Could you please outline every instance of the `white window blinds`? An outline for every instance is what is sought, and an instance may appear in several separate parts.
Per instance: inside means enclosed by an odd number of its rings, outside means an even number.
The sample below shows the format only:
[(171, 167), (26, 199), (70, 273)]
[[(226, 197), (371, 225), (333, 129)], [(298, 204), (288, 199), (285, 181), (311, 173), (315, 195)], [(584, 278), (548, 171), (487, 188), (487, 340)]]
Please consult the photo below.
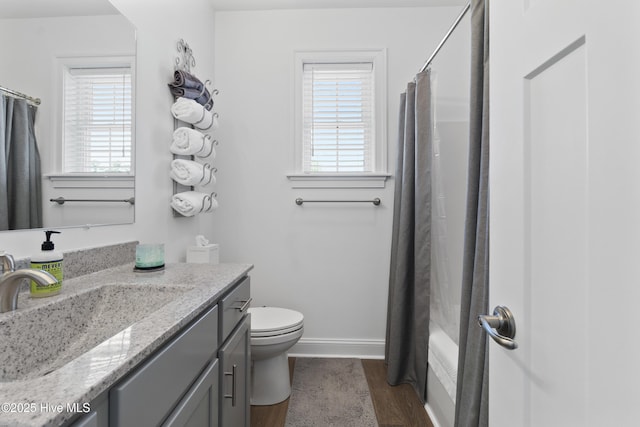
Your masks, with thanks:
[(374, 89), (373, 63), (303, 63), (303, 88), (302, 97), (303, 119), (303, 173), (337, 173), (370, 172), (374, 170), (375, 157)]
[(132, 95), (131, 70), (128, 66), (114, 68), (67, 68), (64, 81), (64, 157), (63, 173), (132, 173)]

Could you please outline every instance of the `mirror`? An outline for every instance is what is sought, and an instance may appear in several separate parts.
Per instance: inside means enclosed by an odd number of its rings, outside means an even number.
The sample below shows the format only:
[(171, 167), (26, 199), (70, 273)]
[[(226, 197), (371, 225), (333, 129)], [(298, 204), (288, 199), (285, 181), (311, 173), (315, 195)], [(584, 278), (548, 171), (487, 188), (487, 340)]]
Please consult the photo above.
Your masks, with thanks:
[[(4, 41), (1, 48), (3, 60), (0, 66), (0, 86), (41, 100), (40, 104), (28, 108), (36, 108), (34, 128), (40, 160), (41, 211), (41, 220), (18, 226), (13, 226), (0, 229), (55, 228), (130, 223), (134, 222), (135, 179), (134, 172), (135, 131), (134, 114), (136, 35), (135, 27), (107, 0), (5, 0), (0, 3), (0, 40)], [(81, 69), (94, 67), (113, 68), (131, 66), (131, 83), (126, 87), (129, 92), (120, 109), (129, 118), (119, 120), (121, 127), (114, 132), (119, 134), (120, 145), (109, 142), (112, 152), (115, 145), (130, 162), (130, 167), (109, 171), (95, 167), (91, 170), (64, 172), (65, 152), (63, 137), (64, 129), (70, 129), (63, 121), (64, 94), (70, 84), (62, 84), (69, 68)], [(35, 198), (36, 192), (14, 190), (14, 196), (0, 202), (0, 215), (12, 208), (11, 200)], [(0, 173), (9, 173), (0, 164)], [(65, 203), (50, 200), (65, 198)], [(11, 99), (19, 99), (19, 95), (14, 94)], [(5, 180), (0, 176), (0, 185)]]

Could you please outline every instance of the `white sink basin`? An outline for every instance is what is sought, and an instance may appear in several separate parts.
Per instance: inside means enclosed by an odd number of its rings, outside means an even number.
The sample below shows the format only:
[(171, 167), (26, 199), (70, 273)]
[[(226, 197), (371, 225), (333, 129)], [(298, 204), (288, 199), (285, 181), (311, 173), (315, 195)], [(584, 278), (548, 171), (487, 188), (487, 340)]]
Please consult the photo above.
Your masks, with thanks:
[(27, 307), (18, 310), (0, 318), (0, 382), (9, 382), (37, 378), (48, 374), (85, 353), (149, 315), (193, 288), (177, 286), (105, 285), (100, 287), (55, 299), (50, 303), (31, 308)]

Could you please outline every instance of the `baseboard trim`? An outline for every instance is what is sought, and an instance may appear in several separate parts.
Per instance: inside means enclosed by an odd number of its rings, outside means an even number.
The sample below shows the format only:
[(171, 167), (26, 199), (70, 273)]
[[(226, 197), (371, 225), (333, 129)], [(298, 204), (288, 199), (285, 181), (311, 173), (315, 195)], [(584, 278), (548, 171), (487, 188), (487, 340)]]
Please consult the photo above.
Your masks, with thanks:
[(431, 407), (427, 402), (424, 406), (425, 410), (427, 413), (433, 425), (433, 427), (442, 427), (438, 418)]
[(384, 354), (385, 344), (384, 340), (339, 339), (323, 339), (303, 338), (287, 353), (292, 357), (350, 357), (364, 359), (384, 359)]

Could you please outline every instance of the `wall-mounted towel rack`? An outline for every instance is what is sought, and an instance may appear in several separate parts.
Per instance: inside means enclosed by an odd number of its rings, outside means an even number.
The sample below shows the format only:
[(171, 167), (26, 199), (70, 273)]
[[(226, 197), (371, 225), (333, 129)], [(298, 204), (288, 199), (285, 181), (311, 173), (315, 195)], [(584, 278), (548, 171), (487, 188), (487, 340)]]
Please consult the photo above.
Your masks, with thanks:
[(177, 44), (177, 49), (181, 57), (176, 57), (175, 62), (175, 69), (181, 69), (189, 73), (191, 72), (191, 67), (196, 67), (196, 62), (193, 56), (193, 52), (189, 45), (182, 39), (180, 39)]
[[(219, 94), (219, 90), (210, 88), (211, 80), (202, 81), (192, 74), (192, 69), (197, 65), (191, 47), (181, 38), (177, 44), (178, 55), (175, 60), (173, 76), (175, 80), (168, 85), (175, 102), (170, 109), (174, 119), (174, 139), (171, 150), (173, 155), (170, 174), (173, 184), (173, 195), (170, 204), (173, 209), (173, 217), (189, 217), (202, 212), (209, 212), (218, 207), (215, 193), (208, 194), (201, 191), (194, 191), (196, 186), (205, 186), (217, 182), (214, 173), (218, 170), (207, 163), (202, 164), (195, 158), (202, 159), (215, 152), (213, 146), (217, 145), (217, 141), (212, 139), (210, 132), (217, 129), (218, 112), (213, 112), (213, 95)], [(193, 152), (189, 146), (187, 151), (183, 145), (177, 151), (174, 146), (176, 142), (176, 131), (182, 143), (186, 137), (186, 146), (192, 143), (189, 139), (193, 137), (202, 142), (202, 148), (205, 148), (205, 140), (209, 141), (210, 147), (206, 156), (199, 152)], [(200, 165), (202, 169), (202, 176), (200, 180), (190, 175), (200, 173), (196, 165)], [(188, 172), (189, 178), (183, 178), (181, 173), (176, 172), (179, 168), (181, 172)], [(198, 136), (193, 136), (194, 131)], [(198, 206), (200, 201), (203, 206)]]
[(124, 202), (133, 205), (135, 204), (135, 198), (133, 197), (126, 199), (66, 199), (63, 197), (59, 197), (54, 199), (50, 199), (50, 202), (55, 202), (62, 206), (66, 202)]
[(296, 198), (295, 203), (300, 206), (304, 203), (371, 203), (376, 206), (378, 206), (382, 203), (380, 198), (375, 198), (371, 200), (305, 200), (301, 198)]

